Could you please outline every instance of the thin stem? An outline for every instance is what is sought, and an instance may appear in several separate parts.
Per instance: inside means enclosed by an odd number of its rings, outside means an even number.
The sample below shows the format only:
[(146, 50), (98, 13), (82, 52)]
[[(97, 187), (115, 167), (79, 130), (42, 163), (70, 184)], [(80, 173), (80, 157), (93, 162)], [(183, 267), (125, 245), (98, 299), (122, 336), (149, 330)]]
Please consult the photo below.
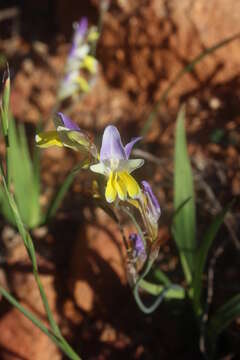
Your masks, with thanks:
[(66, 341), (59, 338), (48, 329), (39, 319), (28, 310), (24, 307), (11, 295), (2, 287), (0, 285), (0, 292), (3, 297), (13, 306), (15, 307), (27, 318), (46, 335), (72, 360), (81, 360), (81, 359), (67, 343), (66, 345)]
[(45, 217), (44, 222), (45, 223), (52, 218), (55, 214), (61, 202), (67, 191), (71, 185), (75, 177), (78, 172), (82, 167), (84, 164), (85, 160), (84, 159), (81, 163), (74, 167), (71, 171), (67, 176), (60, 188), (56, 193), (48, 209)]
[(161, 96), (159, 100), (155, 105), (143, 127), (142, 132), (141, 130), (141, 135), (146, 135), (148, 132), (156, 116), (160, 106), (167, 98), (170, 92), (182, 77), (187, 73), (192, 71), (196, 65), (200, 62), (207, 56), (236, 39), (240, 37), (240, 33), (238, 33), (225, 39), (213, 46), (208, 48), (197, 56), (189, 63), (182, 69), (178, 72)]

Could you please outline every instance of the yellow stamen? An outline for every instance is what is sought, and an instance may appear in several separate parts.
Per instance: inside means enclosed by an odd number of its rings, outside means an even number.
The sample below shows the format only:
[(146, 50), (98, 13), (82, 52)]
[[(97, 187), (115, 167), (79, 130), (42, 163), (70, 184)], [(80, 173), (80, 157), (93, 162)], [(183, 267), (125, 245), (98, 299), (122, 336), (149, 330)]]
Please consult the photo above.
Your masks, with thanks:
[(117, 192), (114, 186), (114, 177), (113, 172), (111, 172), (108, 180), (105, 192), (105, 195), (107, 202), (111, 203), (112, 202), (116, 199), (117, 193)]
[(129, 174), (128, 173), (124, 171), (125, 172), (119, 172), (118, 174), (120, 178), (124, 183), (127, 189), (127, 191), (130, 197), (134, 199), (138, 197), (141, 191), (139, 186), (135, 179)]
[(47, 132), (37, 133), (35, 139), (38, 146), (40, 147), (47, 148), (53, 146), (57, 146), (62, 147), (63, 145), (63, 144), (60, 139), (58, 134), (57, 131), (51, 131)]

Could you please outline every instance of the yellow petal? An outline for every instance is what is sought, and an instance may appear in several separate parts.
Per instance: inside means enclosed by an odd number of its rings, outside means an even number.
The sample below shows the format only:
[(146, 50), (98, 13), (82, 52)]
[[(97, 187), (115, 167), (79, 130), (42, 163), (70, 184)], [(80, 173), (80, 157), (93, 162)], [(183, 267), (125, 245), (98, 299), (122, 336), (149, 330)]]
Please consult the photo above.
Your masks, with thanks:
[(77, 83), (79, 84), (80, 90), (87, 93), (90, 89), (89, 85), (87, 81), (84, 77), (80, 76), (77, 79)]
[(36, 134), (35, 139), (36, 142), (39, 147), (48, 148), (46, 147), (57, 146), (62, 147), (63, 145), (63, 144), (60, 139), (58, 134), (57, 131), (50, 131), (48, 132), (44, 132)]
[(134, 199), (138, 197), (140, 195), (141, 191), (139, 186), (135, 179), (129, 174), (126, 172), (121, 172), (120, 171), (119, 176), (124, 183), (127, 189), (127, 191), (130, 197)]
[(128, 199), (128, 202), (135, 207), (140, 211), (141, 211), (141, 208), (138, 201), (134, 199)]
[(94, 42), (98, 40), (99, 36), (99, 35), (98, 31), (97, 31), (93, 29), (91, 30), (90, 31), (88, 37), (88, 41), (90, 42)]
[(87, 70), (92, 74), (96, 73), (96, 60), (93, 56), (89, 55), (86, 55), (84, 59), (83, 60), (81, 67)]
[(114, 186), (117, 192), (118, 196), (121, 200), (126, 200), (127, 194), (127, 189), (123, 181), (120, 177), (116, 176), (114, 179)]
[(114, 186), (114, 181), (113, 177), (114, 177), (112, 172), (111, 172), (108, 180), (105, 192), (105, 195), (107, 202), (111, 203), (112, 202), (116, 199), (117, 192)]

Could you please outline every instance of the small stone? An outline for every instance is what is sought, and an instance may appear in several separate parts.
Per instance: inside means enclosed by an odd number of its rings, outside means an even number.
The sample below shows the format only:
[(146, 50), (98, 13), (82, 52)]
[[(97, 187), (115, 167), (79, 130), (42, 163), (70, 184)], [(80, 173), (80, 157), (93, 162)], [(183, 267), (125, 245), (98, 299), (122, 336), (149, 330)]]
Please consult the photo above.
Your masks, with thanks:
[(218, 98), (214, 97), (215, 98), (211, 98), (209, 102), (209, 105), (211, 109), (216, 110), (220, 108), (221, 104), (220, 100)]

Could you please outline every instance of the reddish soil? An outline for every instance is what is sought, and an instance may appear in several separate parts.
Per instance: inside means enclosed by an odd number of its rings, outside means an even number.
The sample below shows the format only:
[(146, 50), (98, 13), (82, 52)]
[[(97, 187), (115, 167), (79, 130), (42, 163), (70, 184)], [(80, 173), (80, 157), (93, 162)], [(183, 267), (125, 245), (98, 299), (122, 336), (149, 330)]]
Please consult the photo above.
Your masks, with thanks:
[[(55, 218), (45, 229), (38, 229), (33, 233), (42, 281), (52, 308), (64, 334), (83, 359), (99, 360), (116, 359), (201, 359), (198, 343), (198, 333), (188, 304), (164, 303), (152, 314), (146, 316), (138, 309), (126, 279), (123, 246), (118, 227), (102, 210), (94, 208), (90, 190), (93, 178), (83, 171), (76, 179)], [(216, 239), (215, 244), (227, 243), (224, 252), (218, 260), (215, 270), (214, 295), (210, 313), (239, 291), (240, 239), (240, 91), (239, 40), (234, 41), (197, 65), (193, 72), (184, 76), (173, 89), (167, 100), (158, 110), (150, 131), (143, 139), (140, 148), (155, 157), (138, 172), (138, 177), (150, 180), (159, 199), (163, 212), (160, 222), (161, 251), (157, 264), (175, 280), (183, 282), (176, 249), (168, 227), (172, 209), (173, 181), (172, 171), (175, 121), (180, 104), (185, 103), (188, 143), (195, 174), (199, 237), (218, 210), (235, 198), (228, 222)], [(221, 1), (217, 12), (205, 1), (182, 1), (182, 9), (173, 0), (168, 2), (157, 0), (137, 1), (114, 0), (104, 18), (103, 28), (97, 51), (97, 57), (102, 66), (95, 86), (87, 96), (62, 110), (68, 112), (72, 119), (96, 138), (100, 137), (105, 126), (110, 123), (116, 123), (125, 141), (139, 134), (154, 105), (179, 70), (207, 47), (240, 30), (234, 15), (240, 9), (232, 0), (227, 4)], [(43, 1), (38, 5), (27, 0), (20, 5), (12, 0), (13, 5), (20, 6), (21, 16), (1, 23), (1, 13), (9, 4), (0, 7), (0, 51), (8, 60), (11, 72), (11, 109), (16, 119), (26, 125), (29, 142), (33, 146), (36, 125), (41, 120), (46, 129), (51, 128), (58, 80), (62, 73), (69, 46), (72, 22), (86, 14), (92, 23), (97, 23), (99, 1), (86, 2), (70, 1)], [(4, 300), (0, 298), (0, 358), (4, 360), (22, 359), (31, 360), (60, 359), (64, 358), (50, 341)], [(21, 241), (1, 218), (0, 267), (0, 281), (28, 308), (41, 318), (45, 317), (39, 295), (31, 273), (31, 267)], [(45, 206), (54, 192), (81, 156), (66, 149), (42, 150), (41, 168), (42, 184), (42, 202)], [(239, 318), (219, 338), (218, 358), (237, 359), (240, 355)]]

